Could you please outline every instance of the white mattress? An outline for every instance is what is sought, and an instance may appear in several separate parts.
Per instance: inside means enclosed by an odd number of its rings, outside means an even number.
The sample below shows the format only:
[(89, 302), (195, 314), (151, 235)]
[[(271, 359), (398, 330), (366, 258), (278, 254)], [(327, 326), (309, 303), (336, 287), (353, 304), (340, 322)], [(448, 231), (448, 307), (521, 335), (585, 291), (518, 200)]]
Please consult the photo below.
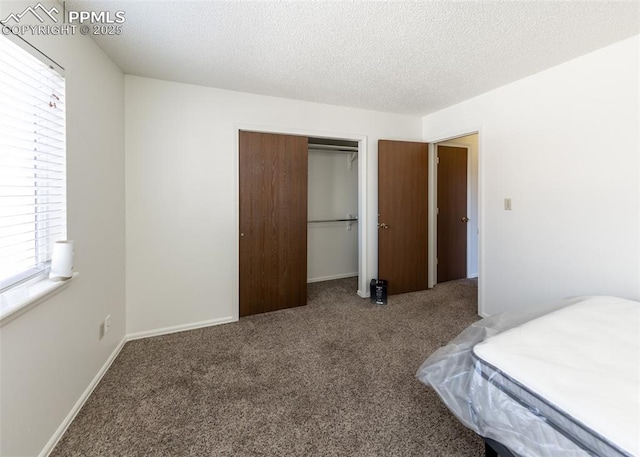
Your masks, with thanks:
[[(514, 410), (522, 409), (545, 419), (538, 431), (529, 429), (523, 431), (547, 436), (531, 436), (532, 440), (570, 441), (575, 443), (576, 455), (619, 456), (640, 456), (640, 303), (612, 297), (594, 297), (544, 316), (490, 338), (474, 347), (473, 354), (477, 361), (475, 374), (493, 385), (494, 402), (511, 402)], [(504, 410), (497, 414), (511, 414)]]

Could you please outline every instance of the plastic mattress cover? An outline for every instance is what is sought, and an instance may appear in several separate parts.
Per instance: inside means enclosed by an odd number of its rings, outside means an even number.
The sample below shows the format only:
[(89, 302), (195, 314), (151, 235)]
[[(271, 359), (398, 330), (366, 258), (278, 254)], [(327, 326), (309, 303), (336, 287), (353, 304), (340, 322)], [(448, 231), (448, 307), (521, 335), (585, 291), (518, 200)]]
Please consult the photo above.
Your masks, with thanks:
[(494, 439), (504, 445), (517, 457), (582, 457), (598, 455), (628, 455), (615, 452), (586, 450), (584, 446), (577, 444), (571, 436), (555, 427), (535, 406), (521, 402), (500, 385), (487, 381), (486, 368), (472, 353), (475, 345), (491, 337), (545, 315), (583, 301), (590, 297), (575, 297), (524, 312), (508, 312), (480, 320), (471, 325), (447, 345), (439, 349), (426, 359), (417, 372), (418, 380), (435, 390), (448, 408), (464, 425), (483, 437)]

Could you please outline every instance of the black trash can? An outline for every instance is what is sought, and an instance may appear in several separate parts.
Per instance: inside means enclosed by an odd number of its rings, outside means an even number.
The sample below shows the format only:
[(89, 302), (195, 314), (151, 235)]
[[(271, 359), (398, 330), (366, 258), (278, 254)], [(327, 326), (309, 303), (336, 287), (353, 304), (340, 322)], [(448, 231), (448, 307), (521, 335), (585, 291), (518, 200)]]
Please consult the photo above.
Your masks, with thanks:
[(383, 305), (387, 305), (387, 281), (385, 280), (372, 279), (370, 285), (370, 294), (371, 302), (375, 304)]

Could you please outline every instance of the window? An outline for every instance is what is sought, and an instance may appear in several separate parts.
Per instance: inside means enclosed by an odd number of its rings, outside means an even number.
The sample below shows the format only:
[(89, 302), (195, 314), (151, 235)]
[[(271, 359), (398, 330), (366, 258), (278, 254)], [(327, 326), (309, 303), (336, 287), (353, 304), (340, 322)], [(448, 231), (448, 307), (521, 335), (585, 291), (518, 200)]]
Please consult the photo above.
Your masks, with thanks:
[(54, 241), (66, 239), (66, 168), (64, 78), (54, 67), (38, 59), (8, 38), (0, 36), (0, 292), (22, 281), (46, 272), (49, 267)]

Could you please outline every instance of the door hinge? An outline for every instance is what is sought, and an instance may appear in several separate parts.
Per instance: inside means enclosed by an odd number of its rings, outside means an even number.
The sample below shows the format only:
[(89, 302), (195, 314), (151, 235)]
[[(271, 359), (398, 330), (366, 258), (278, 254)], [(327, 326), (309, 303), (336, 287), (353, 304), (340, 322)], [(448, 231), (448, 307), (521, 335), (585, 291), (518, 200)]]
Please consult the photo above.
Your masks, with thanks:
[(440, 163), (440, 159), (438, 155), (436, 158), (436, 164), (439, 164)]
[(436, 215), (439, 215), (439, 208), (437, 208), (436, 211)]
[(438, 265), (438, 258), (435, 259), (435, 264)]

